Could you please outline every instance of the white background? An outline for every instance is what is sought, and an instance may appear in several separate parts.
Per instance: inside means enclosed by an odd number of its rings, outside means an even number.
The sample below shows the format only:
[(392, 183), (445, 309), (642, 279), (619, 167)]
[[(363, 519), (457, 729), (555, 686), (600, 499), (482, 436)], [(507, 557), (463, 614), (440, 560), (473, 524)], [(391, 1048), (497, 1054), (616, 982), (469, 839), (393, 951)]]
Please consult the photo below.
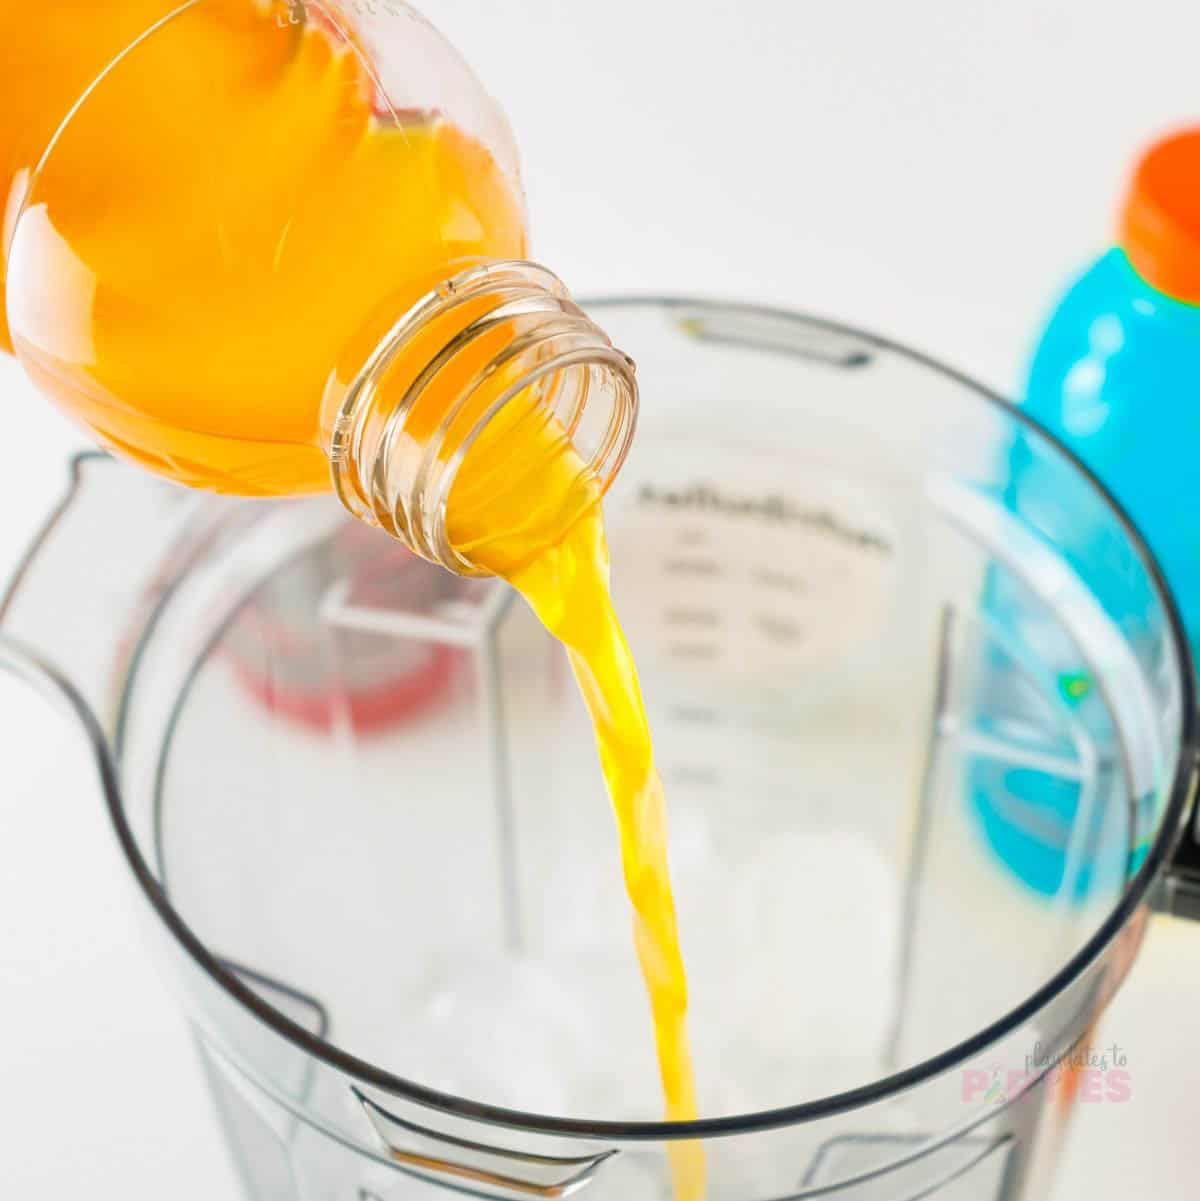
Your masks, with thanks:
[[(920, 346), (1011, 392), (1034, 330), (1064, 279), (1106, 244), (1125, 166), (1141, 140), (1180, 121), (1200, 118), (1200, 7), (1177, 0), (962, 0), (895, 2), (583, 0), (429, 0), (425, 10), (455, 39), (508, 109), (523, 148), (537, 254), (581, 293), (687, 291), (787, 304), (852, 320)], [(137, 947), (119, 872), (84, 758), (48, 711), (0, 681), (4, 782), (0, 814), (0, 1196), (32, 1200), (78, 1196), (215, 1201), (235, 1191), (181, 1023)], [(1133, 1100), (1081, 1108), (1055, 1201), (1194, 1198), (1195, 1079), (1200, 1058), (1200, 930), (1156, 919), (1139, 966), (1109, 1015), (1103, 1034), (1128, 1054)], [(63, 481), (65, 453), (79, 439), (2, 364), (9, 437), (0, 487), (0, 567), (6, 571)]]

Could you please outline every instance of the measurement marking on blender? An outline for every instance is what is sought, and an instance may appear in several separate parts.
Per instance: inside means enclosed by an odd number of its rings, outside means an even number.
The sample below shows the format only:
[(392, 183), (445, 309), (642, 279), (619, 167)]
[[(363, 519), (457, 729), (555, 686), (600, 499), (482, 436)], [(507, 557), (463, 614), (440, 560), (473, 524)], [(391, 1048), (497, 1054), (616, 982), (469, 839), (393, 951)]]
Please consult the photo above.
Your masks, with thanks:
[(804, 582), (798, 577), (766, 568), (757, 568), (752, 573), (752, 581), (766, 588), (786, 592), (793, 595), (800, 594), (806, 590)]
[(710, 661), (719, 657), (721, 648), (712, 643), (675, 643), (667, 647), (668, 655), (675, 658), (703, 661)]
[(721, 617), (715, 610), (675, 607), (665, 610), (664, 617), (669, 624), (677, 626), (688, 626), (700, 628), (715, 628), (721, 626)]
[(715, 560), (691, 558), (673, 558), (665, 561), (664, 567), (668, 574), (716, 577), (721, 574), (721, 566)]

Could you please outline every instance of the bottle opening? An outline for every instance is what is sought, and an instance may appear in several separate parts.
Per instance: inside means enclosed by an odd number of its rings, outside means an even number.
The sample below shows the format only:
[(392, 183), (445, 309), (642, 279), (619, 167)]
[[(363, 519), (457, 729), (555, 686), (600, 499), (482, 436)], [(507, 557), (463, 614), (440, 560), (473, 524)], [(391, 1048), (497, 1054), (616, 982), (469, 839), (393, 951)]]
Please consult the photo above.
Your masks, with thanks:
[(460, 574), (503, 574), (559, 539), (604, 494), (628, 453), (636, 419), (637, 390), (633, 364), (571, 299), (564, 285), (548, 270), (527, 262), (493, 262), (467, 270), (429, 293), (409, 309), (380, 342), (343, 397), (331, 431), (330, 452), (336, 491), (350, 511), (385, 528), (421, 555)]

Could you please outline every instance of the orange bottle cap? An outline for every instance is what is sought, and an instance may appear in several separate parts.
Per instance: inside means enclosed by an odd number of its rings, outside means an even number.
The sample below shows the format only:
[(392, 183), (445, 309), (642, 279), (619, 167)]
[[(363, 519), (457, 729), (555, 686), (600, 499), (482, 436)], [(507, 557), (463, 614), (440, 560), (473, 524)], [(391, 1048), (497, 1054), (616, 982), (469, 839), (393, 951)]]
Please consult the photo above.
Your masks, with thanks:
[(1200, 305), (1200, 127), (1191, 127), (1154, 143), (1137, 164), (1120, 219), (1120, 243), (1137, 273), (1154, 288), (1179, 301)]

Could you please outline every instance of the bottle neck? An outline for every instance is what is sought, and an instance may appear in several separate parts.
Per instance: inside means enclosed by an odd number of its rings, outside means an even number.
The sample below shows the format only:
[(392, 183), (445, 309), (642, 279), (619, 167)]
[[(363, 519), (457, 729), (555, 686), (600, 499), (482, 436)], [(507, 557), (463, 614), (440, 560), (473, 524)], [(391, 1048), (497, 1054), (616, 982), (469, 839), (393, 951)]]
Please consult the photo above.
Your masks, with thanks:
[[(493, 498), (499, 511), (518, 484), (537, 496), (536, 472), (567, 455), (597, 500), (611, 484), (627, 455), (636, 422), (638, 397), (633, 364), (571, 299), (563, 283), (548, 270), (527, 261), (493, 261), (467, 269), (435, 287), (405, 311), (377, 343), (344, 392), (327, 399), (326, 441), (335, 491), (351, 514), (388, 532), (423, 557), (464, 576), (492, 574), (463, 541), (456, 547), (453, 532), (456, 483), (477, 519)], [(572, 520), (564, 502), (561, 524)]]
[(1102, 261), (1113, 279), (1120, 282), (1138, 314), (1158, 320), (1168, 319), (1185, 327), (1189, 336), (1194, 337), (1200, 318), (1200, 303), (1176, 299), (1151, 283), (1138, 269), (1123, 246), (1118, 245), (1112, 248)]

